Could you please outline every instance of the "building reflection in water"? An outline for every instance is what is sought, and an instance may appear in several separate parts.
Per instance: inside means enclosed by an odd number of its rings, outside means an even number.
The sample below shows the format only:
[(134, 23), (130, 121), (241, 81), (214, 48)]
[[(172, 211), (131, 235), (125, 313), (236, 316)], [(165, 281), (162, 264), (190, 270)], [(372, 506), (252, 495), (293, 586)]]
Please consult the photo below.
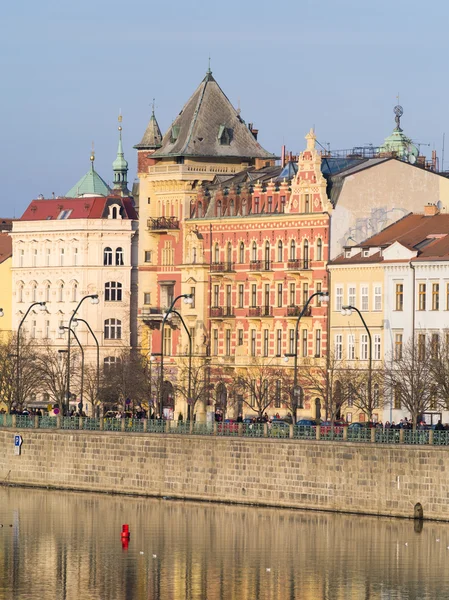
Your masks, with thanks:
[[(141, 600), (298, 600), (382, 600), (386, 599), (429, 600), (446, 597), (449, 581), (447, 565), (449, 558), (449, 524), (427, 523), (421, 528), (412, 521), (368, 517), (126, 497), (0, 487), (0, 594), (0, 598), (26, 599)], [(131, 534), (128, 550), (122, 547), (121, 528), (123, 523), (129, 523)]]

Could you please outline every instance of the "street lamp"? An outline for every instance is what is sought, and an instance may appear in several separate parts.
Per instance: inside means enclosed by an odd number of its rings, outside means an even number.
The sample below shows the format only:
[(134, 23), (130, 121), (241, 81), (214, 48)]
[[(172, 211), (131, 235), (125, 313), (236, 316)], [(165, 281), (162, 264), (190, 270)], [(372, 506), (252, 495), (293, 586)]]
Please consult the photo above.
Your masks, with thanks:
[(3, 317), (4, 316), (4, 312), (2, 308), (0, 308), (0, 317)]
[(73, 320), (73, 325), (75, 328), (80, 321), (85, 324), (90, 332), (95, 341), (97, 349), (96, 356), (97, 367), (96, 378), (96, 396), (98, 402), (99, 396), (99, 382), (100, 364), (99, 353), (100, 355), (99, 348), (99, 343), (97, 338), (89, 324), (86, 320), (78, 318)]
[(20, 404), (20, 391), (19, 393), (20, 385), (20, 331), (23, 324), (26, 318), (34, 306), (39, 306), (39, 310), (44, 311), (46, 310), (46, 302), (33, 302), (29, 307), (22, 318), (19, 324), (17, 332), (16, 350), (17, 358), (16, 381), (16, 403), (18, 408)]
[[(76, 334), (74, 329), (61, 325), (59, 328), (59, 332), (63, 334), (65, 331), (69, 331), (69, 337), (71, 332), (72, 333), (80, 348), (82, 357), (81, 374), (81, 385), (80, 402), (83, 407), (83, 399), (84, 377), (84, 350)], [(67, 408), (69, 408), (70, 395), (68, 391), (67, 398), (68, 398), (67, 403)], [(70, 367), (68, 362), (67, 367), (68, 371)], [(68, 358), (69, 360), (69, 353), (67, 349)]]
[(192, 356), (192, 340), (190, 332), (187, 327), (180, 313), (175, 310), (171, 310), (172, 314), (176, 314), (180, 319), (186, 332), (188, 336), (189, 342), (189, 356), (188, 361), (189, 359), (188, 368), (188, 411), (187, 418), (190, 422), (190, 420), (193, 415), (191, 415), (192, 408), (191, 385), (191, 378)]
[(284, 359), (287, 363), (289, 357), (294, 356), (294, 381), (292, 391), (292, 416), (295, 424), (296, 421), (298, 405), (301, 410), (303, 407), (303, 397), (301, 385), (298, 385), (298, 336), (299, 324), (314, 297), (320, 297), (323, 302), (329, 302), (329, 295), (327, 292), (319, 291), (311, 294), (306, 303), (303, 307), (296, 321), (294, 339), (294, 353), (288, 353), (284, 354)]
[(364, 326), (368, 336), (369, 342), (369, 351), (368, 382), (368, 399), (370, 411), (372, 408), (372, 338), (371, 333), (368, 327), (360, 310), (352, 305), (347, 305), (341, 307), (341, 314), (344, 316), (351, 316), (353, 311), (357, 313), (361, 320)]
[(69, 407), (70, 389), (70, 345), (72, 328), (72, 324), (75, 316), (79, 308), (83, 302), (87, 299), (91, 299), (91, 304), (99, 304), (99, 299), (98, 294), (89, 294), (82, 298), (73, 312), (70, 318), (68, 325), (68, 342), (67, 347), (68, 353), (67, 384), (67, 402), (66, 411), (68, 412)]
[(161, 350), (160, 373), (160, 391), (159, 389), (160, 397), (159, 405), (160, 413), (160, 418), (163, 419), (163, 385), (164, 381), (163, 377), (164, 361), (164, 332), (165, 324), (167, 320), (172, 312), (175, 304), (179, 299), (183, 298), (185, 304), (193, 304), (193, 298), (192, 294), (181, 294), (174, 298), (167, 312), (165, 312), (162, 323), (161, 332)]

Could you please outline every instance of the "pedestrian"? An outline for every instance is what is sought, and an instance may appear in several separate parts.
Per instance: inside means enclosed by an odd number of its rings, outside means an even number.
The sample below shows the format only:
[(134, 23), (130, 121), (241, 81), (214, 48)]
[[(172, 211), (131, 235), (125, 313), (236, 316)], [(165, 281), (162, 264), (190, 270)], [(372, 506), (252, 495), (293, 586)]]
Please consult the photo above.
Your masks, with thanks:
[(444, 430), (444, 426), (443, 425), (441, 419), (439, 419), (435, 427), (436, 432), (437, 431), (441, 431)]

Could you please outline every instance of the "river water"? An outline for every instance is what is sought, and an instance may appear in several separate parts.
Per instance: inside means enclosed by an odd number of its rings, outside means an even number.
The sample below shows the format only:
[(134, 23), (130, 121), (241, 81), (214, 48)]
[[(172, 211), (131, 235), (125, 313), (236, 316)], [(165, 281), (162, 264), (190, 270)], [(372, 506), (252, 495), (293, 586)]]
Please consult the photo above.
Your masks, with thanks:
[[(0, 574), (0, 600), (60, 600), (294, 600), (372, 600), (383, 599), (432, 600), (449, 598), (449, 524), (425, 522), (421, 529), (413, 521), (326, 513), (262, 508), (69, 492), (0, 487)], [(128, 545), (121, 538), (121, 526), (128, 523), (131, 534)]]

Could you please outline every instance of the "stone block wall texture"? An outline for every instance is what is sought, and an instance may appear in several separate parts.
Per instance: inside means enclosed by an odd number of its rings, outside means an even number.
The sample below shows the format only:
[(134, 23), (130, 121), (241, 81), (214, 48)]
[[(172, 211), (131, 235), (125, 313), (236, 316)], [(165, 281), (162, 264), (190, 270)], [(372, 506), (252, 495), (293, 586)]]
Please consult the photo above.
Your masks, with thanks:
[[(413, 517), (415, 503), (422, 503), (424, 518), (449, 520), (449, 476), (445, 466), (449, 456), (449, 449), (438, 447), (398, 446), (312, 441), (228, 438), (180, 435), (128, 434), (109, 432), (9, 430), (0, 429), (0, 483), (81, 490), (241, 503), (407, 517)], [(18, 432), (24, 438), (20, 457), (14, 454), (14, 436)]]

